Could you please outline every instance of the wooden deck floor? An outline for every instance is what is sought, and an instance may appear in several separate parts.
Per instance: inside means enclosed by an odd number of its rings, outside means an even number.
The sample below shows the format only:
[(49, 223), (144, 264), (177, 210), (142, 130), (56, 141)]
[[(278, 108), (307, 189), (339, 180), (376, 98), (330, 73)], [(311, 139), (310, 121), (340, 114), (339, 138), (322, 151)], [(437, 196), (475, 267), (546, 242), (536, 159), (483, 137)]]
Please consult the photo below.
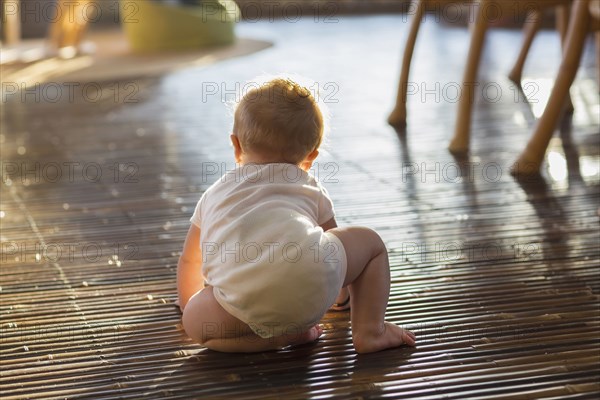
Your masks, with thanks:
[[(72, 100), (65, 94), (54, 103), (49, 93), (7, 96), (2, 107), (2, 231), (0, 379), (2, 399), (278, 398), (537, 399), (596, 399), (600, 393), (599, 295), (600, 291), (598, 211), (599, 196), (598, 94), (590, 56), (573, 92), (577, 112), (552, 144), (543, 178), (516, 183), (506, 169), (527, 140), (537, 105), (517, 101), (505, 74), (517, 50), (518, 32), (493, 31), (483, 64), (482, 82), (493, 82), (504, 94), (493, 100), (479, 96), (474, 117), (473, 151), (467, 163), (450, 158), (444, 146), (451, 134), (456, 104), (434, 94), (410, 96), (410, 124), (406, 136), (399, 136), (383, 122), (392, 105), (400, 50), (406, 27), (400, 16), (339, 19), (336, 25), (311, 21), (241, 24), (239, 33), (275, 41), (275, 47), (250, 56), (156, 78), (101, 83), (99, 100), (76, 88)], [(324, 318), (325, 335), (316, 344), (270, 353), (247, 355), (220, 354), (203, 349), (186, 338), (174, 300), (176, 263), (193, 208), (203, 190), (233, 165), (227, 138), (232, 121), (222, 101), (234, 98), (227, 91), (262, 72), (294, 71), (314, 78), (329, 101), (332, 132), (315, 171), (332, 194), (340, 224), (361, 224), (377, 229), (389, 246), (393, 281), (387, 319), (415, 330), (419, 346), (359, 356), (352, 349), (347, 313), (329, 313)], [(425, 23), (415, 59), (413, 81), (428, 88), (459, 81), (467, 45), (467, 32)], [(552, 33), (543, 33), (537, 41), (526, 75), (541, 102), (558, 63), (559, 43)]]

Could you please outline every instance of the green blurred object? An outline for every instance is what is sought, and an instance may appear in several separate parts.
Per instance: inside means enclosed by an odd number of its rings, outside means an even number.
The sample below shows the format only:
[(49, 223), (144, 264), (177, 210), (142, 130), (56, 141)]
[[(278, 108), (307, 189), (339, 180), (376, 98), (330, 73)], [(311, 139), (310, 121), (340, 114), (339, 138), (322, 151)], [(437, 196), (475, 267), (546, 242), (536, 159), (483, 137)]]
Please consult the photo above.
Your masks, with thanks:
[(150, 0), (120, 0), (121, 12), (121, 22), (132, 50), (137, 53), (145, 53), (169, 50), (186, 50), (233, 43), (235, 39), (234, 26), (240, 17), (239, 9), (234, 0), (204, 0), (196, 6), (186, 6), (163, 4)]

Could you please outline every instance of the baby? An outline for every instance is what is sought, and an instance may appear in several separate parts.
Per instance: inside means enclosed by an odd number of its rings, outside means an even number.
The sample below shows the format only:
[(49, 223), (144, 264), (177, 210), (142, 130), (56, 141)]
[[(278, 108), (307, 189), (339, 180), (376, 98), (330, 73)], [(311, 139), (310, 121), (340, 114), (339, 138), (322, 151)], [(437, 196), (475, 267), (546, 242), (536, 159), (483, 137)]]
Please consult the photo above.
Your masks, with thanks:
[(259, 352), (315, 341), (322, 333), (319, 321), (331, 306), (340, 310), (350, 300), (353, 346), (360, 353), (370, 353), (404, 344), (415, 346), (415, 334), (384, 320), (390, 289), (390, 271), (386, 248), (378, 234), (365, 227), (337, 227), (332, 204), (327, 192), (308, 171), (318, 155), (324, 132), (323, 114), (310, 91), (289, 79), (274, 79), (247, 92), (236, 107), (231, 139), (238, 168), (228, 172), (204, 193), (196, 207), (178, 265), (177, 280), (179, 303), (183, 313), (183, 326), (190, 337), (209, 349), (226, 352)]

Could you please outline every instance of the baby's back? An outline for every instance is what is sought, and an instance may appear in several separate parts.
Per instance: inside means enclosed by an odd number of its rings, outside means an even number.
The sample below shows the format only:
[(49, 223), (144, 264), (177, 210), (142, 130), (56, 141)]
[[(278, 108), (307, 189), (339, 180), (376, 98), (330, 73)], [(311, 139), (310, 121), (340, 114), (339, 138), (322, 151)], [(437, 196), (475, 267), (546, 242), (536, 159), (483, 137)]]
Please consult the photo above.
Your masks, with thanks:
[[(284, 318), (273, 316), (273, 305), (285, 297), (288, 304), (296, 304), (299, 310), (309, 298), (322, 308), (327, 301), (329, 281), (337, 277), (335, 271), (325, 271), (322, 257), (324, 240), (321, 225), (333, 217), (331, 201), (322, 187), (311, 175), (291, 164), (266, 164), (243, 167), (230, 172), (206, 191), (197, 207), (191, 221), (201, 228), (201, 244), (204, 275), (208, 284), (214, 287), (215, 297), (227, 311), (241, 319), (251, 303), (257, 315), (268, 312), (272, 318)], [(290, 310), (281, 309), (281, 314)]]

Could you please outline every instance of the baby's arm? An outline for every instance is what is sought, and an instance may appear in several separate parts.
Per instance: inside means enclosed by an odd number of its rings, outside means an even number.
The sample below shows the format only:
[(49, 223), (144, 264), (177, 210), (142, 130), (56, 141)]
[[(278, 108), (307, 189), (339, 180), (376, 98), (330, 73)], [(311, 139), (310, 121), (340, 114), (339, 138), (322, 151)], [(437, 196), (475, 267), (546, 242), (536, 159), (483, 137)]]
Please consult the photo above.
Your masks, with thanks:
[(179, 259), (177, 271), (177, 285), (179, 306), (182, 312), (192, 296), (199, 291), (204, 288), (204, 278), (202, 274), (202, 258), (200, 246), (200, 230), (196, 225), (192, 224), (187, 234), (182, 254)]

